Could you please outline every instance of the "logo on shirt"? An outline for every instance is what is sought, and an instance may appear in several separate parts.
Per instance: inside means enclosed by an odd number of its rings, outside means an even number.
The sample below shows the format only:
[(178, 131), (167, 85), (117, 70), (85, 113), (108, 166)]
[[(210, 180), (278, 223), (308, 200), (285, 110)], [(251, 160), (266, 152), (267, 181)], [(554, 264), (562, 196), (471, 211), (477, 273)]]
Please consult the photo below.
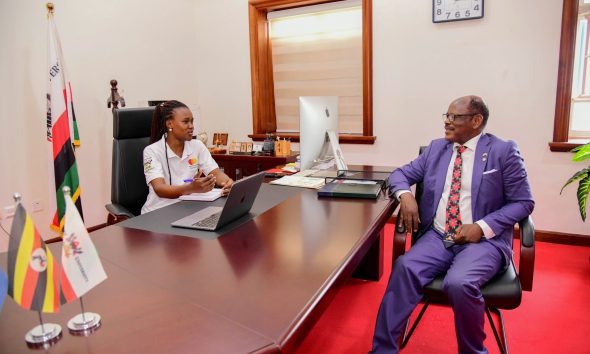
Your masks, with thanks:
[(144, 168), (144, 173), (146, 173), (152, 170), (152, 158), (150, 157), (146, 159), (145, 159), (143, 164)]
[(189, 166), (194, 166), (198, 164), (198, 159), (196, 157), (192, 156), (188, 159), (188, 162)]

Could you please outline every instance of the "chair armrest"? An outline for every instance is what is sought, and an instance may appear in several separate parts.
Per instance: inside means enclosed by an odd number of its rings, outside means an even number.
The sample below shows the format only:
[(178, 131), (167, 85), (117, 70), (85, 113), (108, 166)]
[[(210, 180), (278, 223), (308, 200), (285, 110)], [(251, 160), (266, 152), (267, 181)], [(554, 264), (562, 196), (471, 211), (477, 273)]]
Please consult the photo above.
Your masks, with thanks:
[(108, 225), (114, 224), (127, 219), (131, 218), (135, 216), (126, 208), (119, 204), (108, 204), (104, 205), (109, 213), (107, 220)]
[(520, 249), (519, 272), (519, 277), (522, 289), (526, 291), (532, 291), (534, 269), (535, 253), (535, 237), (534, 224), (532, 218), (529, 216), (519, 222), (520, 234)]
[(400, 220), (399, 216), (396, 220), (396, 224), (395, 226), (393, 243), (392, 262), (392, 268), (397, 258), (405, 253), (406, 241), (407, 235), (405, 226)]

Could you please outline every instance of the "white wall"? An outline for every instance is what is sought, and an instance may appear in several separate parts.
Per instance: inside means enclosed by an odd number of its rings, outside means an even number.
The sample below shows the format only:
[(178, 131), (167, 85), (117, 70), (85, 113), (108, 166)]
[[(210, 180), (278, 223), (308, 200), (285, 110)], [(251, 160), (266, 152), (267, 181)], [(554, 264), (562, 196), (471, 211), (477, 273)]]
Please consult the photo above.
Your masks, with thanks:
[[(552, 136), (561, 16), (561, 0), (486, 1), (484, 19), (435, 25), (431, 20), (431, 2), (410, 0), (373, 0), (374, 70), (374, 129), (378, 141), (373, 145), (343, 145), (348, 162), (381, 165), (400, 165), (415, 157), (418, 146), (444, 134), (440, 116), (454, 97), (473, 93), (483, 96), (490, 107), (489, 132), (518, 142), (525, 159), (537, 204), (534, 214), (537, 229), (590, 235), (590, 226), (581, 222), (575, 199), (575, 187), (567, 189), (561, 197), (559, 191), (564, 181), (584, 165), (571, 163), (571, 154), (550, 152), (547, 145)], [(69, 72), (74, 88), (76, 109), (83, 145), (78, 154), (84, 210), (88, 227), (106, 221), (104, 205), (110, 201), (111, 117), (106, 105), (110, 79), (117, 78), (129, 106), (144, 105), (148, 99), (175, 98), (199, 109), (203, 128), (211, 136), (213, 132), (228, 132), (231, 140), (244, 140), (251, 131), (251, 94), (247, 0), (105, 1), (98, 2), (64, 0), (56, 2), (56, 19)], [(45, 134), (46, 36), (45, 1), (0, 0), (0, 80), (1, 123), (0, 149), (0, 206), (10, 205), (13, 191), (22, 192), (25, 203), (41, 198), (46, 210), (32, 216), (45, 236), (49, 222)], [(0, 235), (0, 252), (5, 246), (5, 236)]]
[[(194, 1), (178, 0), (170, 2), (153, 0), (97, 1), (53, 0), (55, 7), (55, 18), (60, 35), (67, 68), (73, 87), (74, 100), (82, 146), (76, 153), (81, 183), (82, 202), (87, 227), (106, 222), (105, 204), (110, 203), (110, 187), (112, 124), (111, 112), (105, 103), (110, 93), (110, 80), (116, 78), (129, 106), (145, 106), (148, 99), (177, 98), (189, 104), (198, 103), (195, 56), (200, 53), (196, 45)], [(45, 1), (0, 0), (0, 108), (0, 120), (2, 128), (0, 132), (0, 208), (12, 204), (12, 194), (16, 191), (21, 192), (26, 208), (35, 199), (41, 200), (44, 210), (31, 216), (44, 237), (55, 237), (48, 226), (52, 217), (49, 204), (49, 177), (45, 125), (47, 26)], [(6, 249), (7, 236), (0, 232), (0, 251)], [(2, 223), (5, 229), (10, 229), (11, 219)]]

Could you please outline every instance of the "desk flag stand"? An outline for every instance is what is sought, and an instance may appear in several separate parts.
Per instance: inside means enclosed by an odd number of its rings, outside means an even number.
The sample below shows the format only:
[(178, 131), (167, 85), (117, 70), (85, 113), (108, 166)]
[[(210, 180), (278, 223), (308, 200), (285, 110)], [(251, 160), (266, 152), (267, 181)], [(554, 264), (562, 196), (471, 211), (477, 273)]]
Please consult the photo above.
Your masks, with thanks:
[(41, 311), (38, 311), (38, 313), (40, 324), (32, 329), (25, 334), (25, 339), (29, 347), (48, 347), (60, 340), (62, 336), (62, 329), (60, 325), (52, 323), (44, 323), (41, 315)]
[(82, 312), (69, 320), (67, 325), (69, 330), (71, 334), (76, 335), (86, 336), (92, 333), (100, 328), (101, 324), (101, 317), (99, 314), (85, 311), (82, 297), (80, 297), (80, 304)]
[[(22, 196), (16, 192), (13, 196), (16, 205), (16, 209), (11, 230), (9, 245), (9, 295), (23, 308), (37, 310), (40, 324), (36, 326), (25, 334), (25, 340), (30, 347), (49, 347), (62, 337), (62, 330), (60, 325), (51, 323), (44, 323), (41, 312), (43, 304), (38, 303), (46, 300), (46, 294), (52, 290), (48, 285), (45, 293), (36, 298), (36, 292), (39, 288), (37, 280), (41, 278), (46, 284), (51, 283), (48, 272), (55, 271), (53, 257), (50, 251), (46, 246), (21, 203)], [(27, 284), (15, 279), (16, 267), (20, 271), (28, 271), (38, 274), (38, 278)], [(27, 242), (37, 246), (27, 254), (23, 247)], [(23, 305), (23, 295), (33, 296), (32, 303)], [(17, 256), (20, 256), (27, 261), (17, 263)], [(21, 288), (21, 290), (15, 296), (15, 289)], [(48, 312), (56, 311), (52, 308)], [(30, 286), (25, 290), (24, 286)]]
[[(82, 312), (69, 320), (67, 326), (71, 334), (76, 335), (86, 336), (97, 330), (101, 325), (101, 317), (99, 314), (85, 311), (82, 294), (91, 289), (94, 285), (102, 280), (100, 273), (105, 273), (101, 265), (91, 240), (81, 218), (72, 200), (70, 187), (64, 186), (62, 190), (66, 207), (64, 226), (62, 257), (62, 282), (67, 281), (73, 292), (80, 295), (79, 298)], [(81, 286), (79, 285), (80, 279), (76, 280), (76, 274), (86, 274), (87, 279), (86, 283)], [(74, 270), (70, 266), (66, 265), (67, 259), (72, 263), (72, 257), (76, 259)], [(65, 251), (67, 249), (73, 250), (74, 255), (67, 257)], [(67, 302), (74, 300), (70, 295), (64, 295)], [(96, 272), (99, 267), (100, 272)]]

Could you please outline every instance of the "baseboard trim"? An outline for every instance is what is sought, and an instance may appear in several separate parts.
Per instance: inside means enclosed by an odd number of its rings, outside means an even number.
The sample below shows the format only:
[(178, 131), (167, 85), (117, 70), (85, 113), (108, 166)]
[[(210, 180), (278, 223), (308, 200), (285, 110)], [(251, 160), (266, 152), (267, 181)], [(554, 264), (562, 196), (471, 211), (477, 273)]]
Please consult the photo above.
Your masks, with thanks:
[[(550, 231), (539, 230), (535, 230), (535, 240), (539, 242), (543, 242), (560, 244), (580, 246), (590, 247), (590, 235), (584, 235), (565, 233)], [(395, 225), (396, 220), (396, 216), (392, 216), (388, 221), (388, 223)], [(518, 239), (520, 238), (520, 233), (518, 229), (515, 229), (515, 238)]]
[[(90, 233), (99, 229), (103, 228), (107, 226), (107, 223), (104, 223), (89, 227), (88, 226), (87, 231)], [(62, 240), (62, 238), (60, 236), (45, 240), (45, 243), (48, 244), (52, 243), (61, 242)]]
[(107, 223), (103, 223), (101, 224), (97, 224), (99, 225), (92, 226), (87, 229), (89, 233), (90, 233), (97, 230), (101, 229), (107, 226)]

